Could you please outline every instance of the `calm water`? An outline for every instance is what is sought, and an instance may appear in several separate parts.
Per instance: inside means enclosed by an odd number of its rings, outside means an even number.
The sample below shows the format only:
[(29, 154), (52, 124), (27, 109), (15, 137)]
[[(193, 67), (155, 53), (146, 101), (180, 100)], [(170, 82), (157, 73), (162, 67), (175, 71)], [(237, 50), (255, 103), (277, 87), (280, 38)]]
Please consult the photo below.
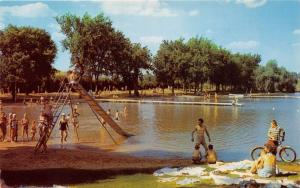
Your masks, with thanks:
[[(121, 119), (120, 123), (126, 130), (137, 135), (137, 136), (130, 138), (124, 143), (115, 149), (118, 151), (127, 152), (134, 155), (145, 156), (183, 156), (190, 157), (193, 147), (191, 140), (191, 131), (196, 124), (199, 117), (203, 117), (212, 139), (212, 143), (218, 152), (220, 160), (239, 160), (249, 158), (249, 152), (252, 147), (256, 145), (262, 145), (266, 140), (266, 135), (272, 119), (276, 119), (281, 127), (286, 130), (286, 139), (285, 143), (295, 148), (298, 153), (300, 152), (300, 99), (280, 99), (242, 99), (239, 101), (245, 105), (242, 107), (233, 107), (184, 105), (142, 104), (133, 104), (103, 103), (104, 108), (118, 109), (122, 109), (125, 104), (128, 110), (129, 115)], [(198, 101), (202, 99), (197, 97), (189, 98), (185, 98), (181, 97), (174, 100), (181, 100)], [(230, 99), (225, 99), (223, 101), (227, 101)]]
[[(190, 157), (193, 149), (193, 144), (191, 141), (191, 132), (196, 124), (199, 117), (203, 118), (212, 138), (212, 143), (215, 147), (221, 160), (240, 160), (249, 158), (249, 153), (252, 147), (256, 145), (263, 145), (266, 140), (266, 136), (270, 121), (275, 118), (281, 127), (286, 130), (286, 140), (284, 144), (290, 145), (296, 149), (297, 153), (300, 153), (300, 99), (285, 98), (265, 99), (267, 98), (253, 99), (244, 98), (239, 101), (245, 105), (241, 107), (225, 106), (170, 105), (166, 104), (113, 103), (101, 103), (105, 109), (111, 109), (113, 115), (116, 110), (122, 111), (126, 105), (128, 112), (126, 116), (122, 113), (119, 123), (125, 130), (136, 135), (126, 140), (124, 140), (115, 134), (112, 135), (119, 144), (115, 145), (106, 132), (99, 124), (86, 103), (79, 104), (80, 120), (80, 143), (105, 148), (111, 148), (116, 152), (125, 152), (132, 155), (143, 156), (151, 156), (168, 157), (177, 156)], [(17, 111), (19, 117), (23, 112), (27, 111), (32, 118), (37, 117), (39, 111), (38, 106), (5, 107), (6, 112)], [(166, 100), (191, 101), (201, 101), (201, 97), (178, 97), (174, 98), (169, 98)], [(52, 137), (51, 142), (55, 144), (59, 144), (60, 136), (56, 128)], [(70, 147), (76, 147), (76, 142), (72, 135), (72, 126), (69, 137), (73, 138), (68, 141)], [(230, 99), (224, 98), (219, 102), (230, 102)], [(64, 109), (67, 114), (69, 109)]]
[[(223, 106), (170, 105), (158, 104), (118, 103), (100, 103), (106, 109), (111, 109), (113, 115), (116, 110), (122, 111), (125, 106), (127, 107), (128, 115), (121, 114), (121, 118), (118, 123), (127, 131), (137, 135), (125, 140), (112, 132), (112, 135), (119, 144), (115, 145), (110, 138), (106, 131), (99, 125), (87, 104), (83, 103), (79, 104), (80, 119), (80, 144), (103, 148), (109, 148), (116, 152), (124, 152), (131, 155), (142, 156), (175, 157), (173, 156), (190, 157), (193, 149), (193, 144), (191, 141), (191, 132), (196, 124), (199, 117), (203, 118), (208, 129), (220, 159), (228, 161), (245, 159), (249, 158), (249, 153), (252, 147), (256, 145), (263, 145), (266, 140), (266, 136), (270, 121), (275, 118), (281, 127), (286, 130), (286, 139), (285, 144), (292, 146), (299, 155), (300, 151), (300, 99), (284, 98), (265, 99), (267, 98), (253, 99), (244, 98), (239, 101), (245, 105), (241, 107)], [(76, 185), (73, 187), (140, 187), (151, 184), (156, 187), (166, 187), (164, 183), (163, 185), (157, 183), (157, 179), (150, 175), (143, 175), (138, 174), (126, 176), (118, 176), (112, 179), (104, 180), (100, 180), (94, 183)], [(26, 111), (32, 119), (37, 118), (40, 106), (35, 105), (29, 106), (6, 106), (4, 111), (8, 112), (15, 111), (19, 117)], [(191, 101), (202, 101), (200, 97), (178, 97), (174, 98), (169, 98), (164, 100)], [(67, 145), (69, 147), (78, 147), (77, 142), (73, 135), (72, 127), (70, 127), (70, 138)], [(58, 147), (60, 138), (57, 128), (54, 132), (51, 139), (51, 143)], [(224, 98), (219, 102), (230, 102), (230, 99)], [(70, 109), (66, 108), (64, 111), (68, 113)], [(167, 186), (175, 187), (171, 184)]]

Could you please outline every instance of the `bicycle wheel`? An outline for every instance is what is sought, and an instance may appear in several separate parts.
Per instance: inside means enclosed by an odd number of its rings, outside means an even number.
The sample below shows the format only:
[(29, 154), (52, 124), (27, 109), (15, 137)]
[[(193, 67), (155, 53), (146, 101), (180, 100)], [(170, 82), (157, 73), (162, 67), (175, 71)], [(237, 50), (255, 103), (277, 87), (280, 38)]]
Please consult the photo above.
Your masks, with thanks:
[(289, 162), (294, 162), (296, 159), (296, 152), (290, 147), (284, 147), (280, 149), (279, 154), (279, 155), (282, 160), (282, 161)]
[(259, 147), (255, 147), (251, 152), (251, 156), (253, 160), (255, 160), (259, 158), (262, 150), (263, 150), (263, 147), (261, 146), (257, 146)]

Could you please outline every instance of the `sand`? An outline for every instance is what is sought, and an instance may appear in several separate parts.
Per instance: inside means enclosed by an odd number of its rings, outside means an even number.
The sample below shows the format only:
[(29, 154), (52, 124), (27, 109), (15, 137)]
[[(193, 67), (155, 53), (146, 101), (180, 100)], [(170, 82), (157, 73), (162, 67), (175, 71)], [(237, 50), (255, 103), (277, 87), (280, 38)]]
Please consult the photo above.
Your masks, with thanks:
[(107, 150), (102, 150), (98, 148), (81, 145), (77, 145), (77, 147), (71, 147), (61, 148), (57, 145), (50, 145), (47, 154), (34, 154), (33, 150), (34, 146), (34, 143), (12, 143), (9, 142), (5, 143), (0, 143), (0, 169), (13, 171), (24, 170), (51, 169), (64, 169), (68, 168), (75, 169), (88, 169), (92, 170), (115, 169), (130, 169), (134, 168), (138, 169), (157, 168), (168, 166), (183, 166), (191, 164), (191, 159), (175, 158), (170, 159), (162, 158), (154, 158), (136, 157)]

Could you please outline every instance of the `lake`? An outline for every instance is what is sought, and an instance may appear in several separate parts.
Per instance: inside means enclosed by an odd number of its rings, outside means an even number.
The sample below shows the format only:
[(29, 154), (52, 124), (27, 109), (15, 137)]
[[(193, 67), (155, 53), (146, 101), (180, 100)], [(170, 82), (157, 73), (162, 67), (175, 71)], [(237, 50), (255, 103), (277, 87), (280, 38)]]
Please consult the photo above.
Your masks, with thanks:
[[(244, 105), (240, 107), (234, 106), (214, 106), (186, 105), (126, 103), (101, 102), (101, 104), (106, 110), (111, 109), (113, 115), (117, 109), (120, 111), (120, 119), (118, 122), (120, 126), (130, 133), (135, 134), (135, 136), (125, 139), (120, 137), (107, 127), (118, 144), (115, 144), (105, 130), (99, 123), (86, 103), (82, 102), (78, 105), (80, 114), (80, 128), (79, 132), (81, 145), (85, 145), (102, 148), (109, 149), (113, 152), (119, 152), (126, 153), (130, 155), (152, 157), (191, 157), (194, 145), (191, 141), (191, 132), (196, 124), (199, 117), (203, 118), (212, 139), (212, 143), (217, 151), (220, 160), (233, 161), (246, 159), (250, 159), (250, 149), (257, 145), (263, 145), (267, 138), (267, 133), (271, 119), (276, 119), (281, 127), (285, 129), (286, 133), (286, 140), (283, 144), (291, 146), (300, 154), (300, 99), (292, 98), (243, 98), (238, 101)], [(99, 183), (82, 185), (89, 187), (104, 185), (111, 187), (118, 185), (129, 183), (127, 179), (139, 179), (143, 177), (141, 182), (136, 185), (142, 185), (148, 181), (153, 183), (153, 177), (148, 175), (138, 175), (120, 176), (113, 180), (99, 180)], [(16, 112), (19, 119), (26, 110), (31, 119), (36, 119), (39, 113), (39, 105), (9, 105), (4, 108), (6, 112)], [(202, 101), (202, 97), (173, 97), (169, 98), (157, 98), (154, 100), (197, 101)], [(55, 147), (59, 147), (60, 135), (57, 127), (54, 131), (50, 141)], [(70, 137), (66, 146), (70, 147), (74, 147), (78, 146), (71, 126)], [(232, 100), (224, 96), (219, 102), (229, 102)], [(127, 115), (121, 113), (126, 105), (127, 111)], [(65, 108), (64, 112), (69, 114), (69, 108)]]
[[(199, 117), (203, 118), (204, 122), (208, 129), (212, 139), (212, 143), (215, 147), (221, 160), (231, 161), (249, 158), (249, 151), (256, 145), (262, 145), (266, 142), (268, 129), (272, 119), (276, 119), (278, 123), (286, 132), (286, 140), (284, 143), (295, 148), (298, 153), (300, 152), (300, 141), (299, 137), (300, 133), (300, 99), (284, 98), (243, 98), (238, 101), (244, 104), (242, 107), (228, 106), (209, 106), (187, 105), (151, 104), (127, 103), (103, 103), (104, 108), (113, 110), (117, 109), (121, 110), (126, 106), (128, 110), (128, 115), (121, 118), (120, 124), (125, 129), (136, 136), (130, 138), (122, 144), (114, 149), (115, 151), (124, 152), (134, 155), (141, 156), (155, 156), (166, 157), (179, 156), (190, 157), (193, 149), (193, 144), (191, 141), (191, 132), (196, 124)], [(201, 97), (175, 97), (167, 100), (192, 101), (202, 101)], [(223, 98), (221, 102), (230, 102), (230, 99)]]
[[(278, 123), (286, 132), (286, 140), (283, 144), (292, 146), (299, 154), (300, 150), (300, 99), (292, 98), (243, 98), (238, 101), (244, 105), (242, 107), (232, 106), (219, 106), (185, 105), (159, 104), (125, 103), (101, 102), (101, 104), (106, 110), (111, 108), (112, 116), (118, 109), (120, 112), (120, 119), (118, 122), (122, 128), (136, 136), (125, 139), (115, 134), (108, 128), (118, 145), (114, 144), (108, 133), (102, 128), (87, 104), (82, 102), (78, 105), (80, 114), (80, 127), (79, 131), (80, 139), (80, 143), (97, 147), (112, 149), (115, 152), (122, 152), (137, 156), (175, 157), (173, 156), (190, 157), (193, 150), (194, 143), (191, 142), (191, 132), (200, 117), (204, 119), (204, 123), (207, 127), (212, 139), (212, 143), (217, 151), (220, 160), (230, 161), (246, 159), (250, 157), (249, 153), (252, 148), (257, 145), (263, 145), (267, 139), (266, 135), (272, 119), (276, 119)], [(15, 111), (19, 117), (26, 111), (31, 118), (36, 118), (39, 112), (37, 104), (27, 106), (6, 106), (4, 110), (8, 112)], [(202, 101), (202, 97), (170, 97), (163, 100), (188, 101)], [(58, 129), (56, 129), (53, 134), (51, 140), (52, 144), (59, 144), (60, 136)], [(72, 127), (69, 136), (74, 139), (68, 141), (69, 147), (76, 147), (77, 142), (73, 135)], [(232, 100), (226, 97), (219, 100), (218, 102), (229, 102)], [(122, 113), (125, 105), (127, 109), (127, 116)], [(69, 108), (65, 108), (64, 112), (69, 113)]]

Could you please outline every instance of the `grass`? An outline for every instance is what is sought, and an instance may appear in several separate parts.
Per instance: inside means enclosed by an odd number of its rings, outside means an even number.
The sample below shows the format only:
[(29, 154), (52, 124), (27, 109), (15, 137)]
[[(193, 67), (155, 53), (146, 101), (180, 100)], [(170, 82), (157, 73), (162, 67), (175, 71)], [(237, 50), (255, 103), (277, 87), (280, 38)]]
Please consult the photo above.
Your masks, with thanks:
[[(163, 188), (186, 187), (200, 187), (198, 188), (207, 187), (219, 187), (214, 184), (214, 180), (210, 178), (208, 179), (200, 179), (199, 182), (195, 182), (195, 183), (182, 186), (175, 183), (188, 177), (186, 176), (177, 176), (175, 181), (167, 182), (161, 182), (157, 181), (162, 177), (156, 177), (151, 174), (136, 174), (134, 175), (127, 175), (117, 176), (112, 179), (100, 180), (96, 182), (89, 183), (71, 186), (69, 187), (80, 188), (129, 188), (127, 187), (134, 188), (148, 187), (155, 188)], [(272, 180), (276, 180), (288, 178), (289, 180), (296, 181), (300, 181), (300, 164), (296, 163), (290, 163), (278, 162), (278, 166), (281, 170), (285, 171), (289, 171), (299, 173), (296, 175), (291, 175), (284, 177), (273, 177), (268, 179)], [(228, 172), (221, 172), (217, 175), (225, 176), (231, 178), (239, 178), (239, 175), (231, 174), (229, 170)], [(202, 166), (207, 169), (205, 171), (208, 173), (216, 169), (206, 165)], [(237, 171), (244, 172), (248, 170), (242, 169), (236, 170)], [(164, 178), (168, 178), (173, 176), (162, 176)], [(258, 178), (258, 175), (253, 177)], [(227, 186), (230, 187), (236, 187), (234, 186)]]
[(300, 162), (299, 160), (293, 163), (291, 163), (279, 162), (278, 165), (279, 169), (286, 171), (295, 172), (298, 174), (296, 175), (291, 175), (287, 177), (290, 180), (296, 181), (300, 181), (300, 166), (299, 162)]

